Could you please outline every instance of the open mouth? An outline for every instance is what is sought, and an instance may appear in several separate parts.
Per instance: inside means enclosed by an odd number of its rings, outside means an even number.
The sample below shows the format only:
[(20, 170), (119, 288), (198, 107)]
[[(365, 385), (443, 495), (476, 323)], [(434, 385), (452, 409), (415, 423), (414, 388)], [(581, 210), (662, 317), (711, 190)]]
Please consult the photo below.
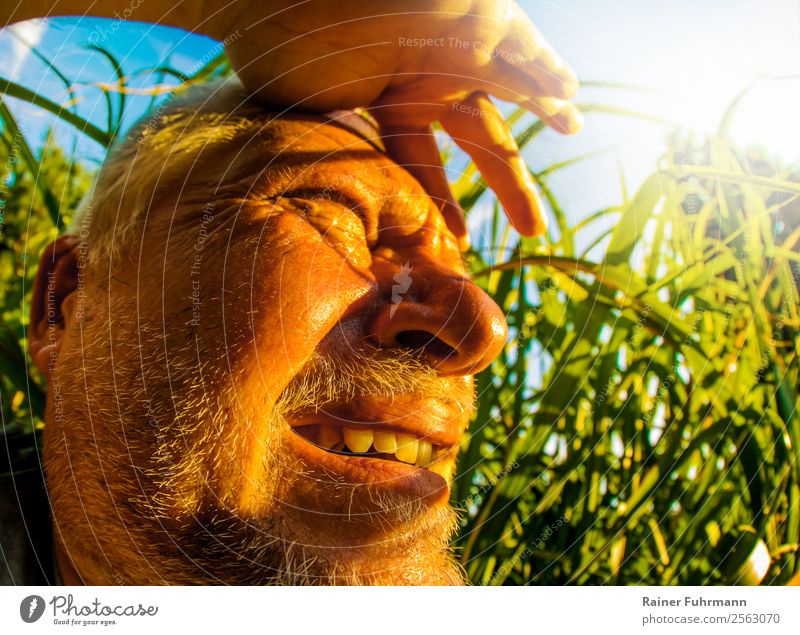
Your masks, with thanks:
[(389, 396), (375, 394), (361, 396), (348, 402), (330, 403), (323, 408), (292, 415), (288, 417), (295, 449), (309, 467), (339, 482), (377, 486), (385, 490), (412, 491), (420, 495), (447, 491), (453, 473), (460, 437), (466, 424), (464, 411), (456, 405), (433, 398), (422, 398), (410, 394)]
[(437, 472), (437, 463), (449, 453), (449, 448), (437, 445), (428, 440), (409, 433), (385, 428), (380, 429), (360, 427), (354, 427), (324, 423), (293, 426), (293, 431), (302, 438), (328, 453), (356, 457), (360, 457), (400, 463)]

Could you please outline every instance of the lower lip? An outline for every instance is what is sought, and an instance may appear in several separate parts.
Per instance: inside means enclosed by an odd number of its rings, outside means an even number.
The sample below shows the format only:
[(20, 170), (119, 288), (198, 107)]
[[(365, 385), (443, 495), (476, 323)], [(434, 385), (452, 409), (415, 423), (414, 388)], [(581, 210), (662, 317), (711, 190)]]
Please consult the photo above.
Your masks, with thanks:
[[(289, 442), (297, 456), (312, 469), (319, 470), (313, 477), (323, 480), (359, 486), (366, 486), (384, 493), (394, 493), (434, 502), (449, 495), (449, 486), (443, 477), (429, 470), (399, 462), (356, 456), (349, 456), (330, 453), (316, 446), (293, 433)], [(332, 475), (339, 478), (332, 479)]]

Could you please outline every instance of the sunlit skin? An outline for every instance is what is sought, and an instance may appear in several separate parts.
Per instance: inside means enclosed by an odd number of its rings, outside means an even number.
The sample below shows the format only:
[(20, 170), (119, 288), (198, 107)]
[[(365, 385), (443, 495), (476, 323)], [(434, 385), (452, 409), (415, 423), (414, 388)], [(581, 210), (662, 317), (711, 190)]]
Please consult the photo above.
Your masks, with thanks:
[[(457, 243), (434, 203), (410, 174), (353, 131), (314, 116), (290, 115), (188, 156), (165, 156), (162, 164), (148, 166), (159, 179), (144, 225), (110, 264), (86, 265), (76, 238), (62, 237), (43, 255), (31, 318), (30, 352), (38, 368), (50, 378), (44, 452), (59, 564), (65, 581), (95, 584), (189, 582), (264, 583), (457, 583), (461, 579), (445, 548), (455, 524), (447, 503), (458, 443), (472, 413), (472, 375), (486, 367), (504, 346), (507, 332), (503, 313), (484, 292), (466, 278)], [(427, 469), (382, 457), (343, 455), (322, 449), (309, 440), (317, 426), (403, 433), (432, 444), (438, 458)], [(279, 413), (275, 407), (303, 378), (312, 387)], [(404, 265), (412, 280), (398, 302), (391, 292)], [(237, 100), (213, 98), (210, 107), (226, 113)], [(317, 362), (324, 358), (334, 362), (323, 372)]]

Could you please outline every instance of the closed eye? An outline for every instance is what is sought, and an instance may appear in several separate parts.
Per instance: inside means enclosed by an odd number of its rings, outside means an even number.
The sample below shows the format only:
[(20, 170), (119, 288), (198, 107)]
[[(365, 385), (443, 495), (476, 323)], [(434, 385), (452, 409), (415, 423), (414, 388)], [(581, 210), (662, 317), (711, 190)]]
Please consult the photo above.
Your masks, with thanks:
[(323, 199), (332, 201), (348, 208), (360, 215), (364, 207), (363, 203), (350, 196), (343, 191), (331, 188), (300, 188), (287, 191), (281, 194), (279, 198), (290, 198), (305, 199), (311, 201)]
[(368, 244), (372, 247), (377, 238), (377, 217), (371, 211), (366, 203), (349, 194), (341, 189), (330, 187), (323, 188), (297, 188), (283, 192), (279, 195), (270, 198), (274, 200), (281, 199), (294, 199), (298, 201), (306, 201), (310, 203), (322, 200), (329, 201), (342, 206), (354, 213), (362, 223)]

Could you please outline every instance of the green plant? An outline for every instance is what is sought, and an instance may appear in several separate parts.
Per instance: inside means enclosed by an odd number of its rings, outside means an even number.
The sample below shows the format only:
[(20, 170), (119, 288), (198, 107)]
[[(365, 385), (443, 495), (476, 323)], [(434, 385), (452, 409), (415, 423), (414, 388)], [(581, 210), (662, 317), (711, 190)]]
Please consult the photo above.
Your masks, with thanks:
[[(465, 511), (458, 553), (471, 580), (477, 584), (577, 583), (660, 584), (736, 583), (748, 577), (748, 566), (764, 567), (762, 540), (772, 560), (764, 584), (784, 584), (800, 567), (797, 556), (800, 521), (800, 423), (798, 419), (798, 291), (800, 279), (798, 208), (800, 174), (752, 152), (740, 152), (723, 133), (699, 142), (678, 133), (671, 138), (663, 164), (618, 209), (602, 210), (573, 228), (547, 185), (552, 169), (536, 175), (556, 220), (558, 240), (512, 240), (507, 230), (499, 236), (500, 216), (495, 206), (489, 253), (472, 253), (472, 271), (507, 313), (512, 336), (503, 356), (478, 377), (479, 412), (462, 456), (453, 500)], [(613, 214), (618, 220), (587, 246), (604, 245), (602, 258), (590, 259), (579, 250), (581, 230)], [(470, 207), (483, 192), (461, 180), (461, 201)], [(751, 545), (735, 564), (728, 552), (754, 537)], [(539, 366), (544, 370), (541, 382), (531, 382)], [(531, 139), (525, 130), (519, 142)]]

